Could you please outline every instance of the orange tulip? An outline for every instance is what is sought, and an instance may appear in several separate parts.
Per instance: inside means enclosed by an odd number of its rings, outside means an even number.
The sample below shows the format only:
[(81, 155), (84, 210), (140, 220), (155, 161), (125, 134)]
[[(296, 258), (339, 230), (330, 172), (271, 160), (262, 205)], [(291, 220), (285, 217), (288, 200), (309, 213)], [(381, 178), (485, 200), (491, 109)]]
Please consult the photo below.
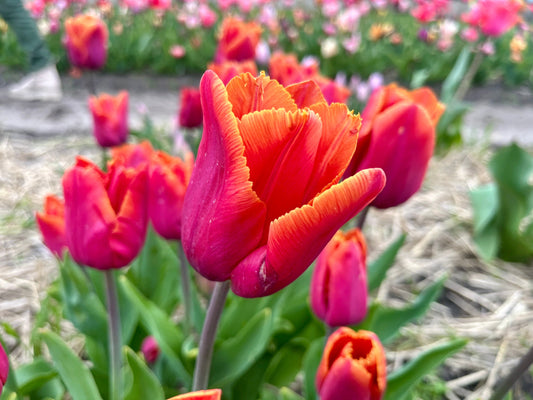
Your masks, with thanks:
[(220, 37), (214, 59), (217, 64), (224, 61), (239, 61), (254, 60), (256, 48), (261, 37), (261, 28), (257, 23), (253, 22), (247, 23), (237, 18), (231, 17), (227, 17), (222, 24)]
[(168, 400), (221, 400), (221, 393), (222, 393), (220, 389), (210, 389), (208, 390), (203, 390), (189, 393), (176, 396), (169, 399)]
[(42, 235), (45, 244), (57, 257), (61, 258), (66, 247), (64, 208), (64, 202), (54, 195), (50, 195), (45, 198), (44, 209), (44, 213), (36, 212), (36, 220)]
[(249, 60), (249, 61), (240, 62), (230, 61), (225, 61), (221, 63), (211, 63), (208, 65), (208, 69), (213, 70), (219, 77), (223, 82), (226, 86), (232, 78), (242, 73), (249, 72), (254, 76), (258, 75), (257, 67), (254, 61)]
[(316, 378), (316, 387), (321, 400), (333, 400), (356, 399), (379, 400), (383, 397), (386, 386), (386, 360), (383, 348), (377, 336), (372, 332), (362, 330), (357, 332), (347, 327), (341, 327), (330, 336), (326, 344), (321, 361), (318, 368)]
[[(232, 80), (226, 87), (213, 71), (207, 70), (200, 85), (204, 115), (204, 129), (196, 162), (184, 201), (182, 228), (182, 243), (191, 265), (204, 277), (217, 281), (230, 280), (233, 292), (244, 297), (257, 297), (271, 294), (291, 283), (304, 272), (339, 228), (372, 201), (384, 186), (385, 178), (381, 169), (366, 170), (338, 183), (354, 151), (361, 119), (342, 104), (327, 105), (317, 86), (308, 83), (293, 86), (290, 92), (278, 83), (263, 74), (256, 78), (249, 74), (242, 74)], [(322, 99), (314, 104), (305, 104), (304, 99)], [(300, 108), (290, 94), (295, 93), (300, 100)]]
[(420, 188), (433, 152), (436, 138), (436, 126), (440, 117), (444, 111), (444, 107), (429, 88), (421, 88), (410, 92), (394, 84), (378, 88), (371, 96), (362, 114), (363, 121), (357, 145), (357, 149), (345, 176), (367, 168), (383, 168), (387, 177), (387, 184), (384, 190), (374, 201), (371, 205), (379, 208), (386, 208), (396, 206), (408, 200)]
[(129, 134), (128, 127), (128, 92), (122, 91), (116, 96), (112, 96), (107, 94), (103, 94), (98, 97), (91, 96), (89, 99), (89, 107), (91, 111), (93, 119), (93, 131), (95, 138), (100, 146), (105, 147), (110, 147), (119, 145), (125, 143)]
[(138, 168), (140, 165), (149, 163), (154, 152), (154, 149), (149, 141), (145, 140), (138, 144), (126, 144), (114, 147), (111, 150), (111, 157), (113, 162), (120, 164), (128, 168)]
[(107, 57), (108, 36), (109, 36), (106, 24), (98, 17), (91, 15), (78, 15), (78, 16), (67, 18), (65, 22), (65, 29), (66, 33), (65, 44), (69, 60), (72, 65), (76, 67), (95, 70), (102, 68), (106, 61)]

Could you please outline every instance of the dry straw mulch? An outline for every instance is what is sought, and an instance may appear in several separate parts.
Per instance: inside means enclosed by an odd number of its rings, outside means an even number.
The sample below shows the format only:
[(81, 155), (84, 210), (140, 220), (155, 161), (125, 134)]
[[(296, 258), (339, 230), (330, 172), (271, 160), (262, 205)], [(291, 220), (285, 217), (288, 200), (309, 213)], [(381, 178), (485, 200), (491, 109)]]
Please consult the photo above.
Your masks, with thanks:
[[(365, 227), (371, 259), (403, 232), (408, 234), (407, 241), (377, 295), (379, 300), (393, 306), (401, 306), (444, 274), (448, 275), (444, 293), (422, 320), (403, 329), (401, 338), (387, 349), (390, 367), (394, 368), (427, 348), (451, 337), (462, 337), (471, 339), (465, 349), (447, 361), (439, 376), (446, 382), (446, 399), (489, 399), (491, 386), (500, 380), (533, 343), (533, 268), (497, 261), (487, 263), (478, 258), (471, 234), (472, 213), (468, 196), (469, 190), (490, 179), (485, 166), (490, 152), (478, 147), (466, 146), (443, 157), (434, 157), (422, 190), (403, 206), (388, 210), (370, 210)], [(0, 320), (10, 323), (22, 337), (22, 344), (17, 346), (13, 340), (9, 342), (14, 360), (19, 363), (30, 359), (29, 335), (33, 318), (46, 288), (57, 274), (55, 260), (42, 244), (34, 222), (34, 212), (41, 209), (44, 197), (48, 193), (61, 194), (60, 178), (65, 168), (72, 164), (75, 156), (81, 154), (97, 161), (100, 155), (91, 138), (69, 137), (37, 138), (5, 133), (0, 141), (0, 236)], [(524, 392), (532, 389), (530, 377), (522, 380), (513, 398), (526, 399)]]

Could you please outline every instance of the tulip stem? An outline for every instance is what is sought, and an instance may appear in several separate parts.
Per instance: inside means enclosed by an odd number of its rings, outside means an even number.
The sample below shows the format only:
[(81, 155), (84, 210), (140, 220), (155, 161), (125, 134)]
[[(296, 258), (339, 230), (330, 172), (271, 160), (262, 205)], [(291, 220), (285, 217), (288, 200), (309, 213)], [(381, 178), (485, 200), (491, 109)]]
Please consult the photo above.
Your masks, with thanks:
[(88, 71), (89, 78), (88, 81), (88, 89), (91, 95), (96, 96), (97, 94), (95, 80), (94, 72), (92, 71)]
[(370, 206), (367, 206), (360, 212), (357, 221), (357, 229), (358, 227), (361, 231), (363, 227), (370, 208)]
[(120, 391), (121, 393), (121, 369), (122, 365), (121, 354), (121, 342), (120, 321), (118, 301), (115, 278), (112, 269), (108, 269), (104, 271), (106, 289), (106, 293), (108, 313), (108, 330), (110, 363), (109, 400), (121, 400)]
[(490, 398), (490, 400), (499, 400), (503, 399), (506, 393), (511, 389), (513, 385), (520, 377), (529, 367), (533, 362), (533, 347), (531, 347), (527, 353), (521, 358), (519, 362), (510, 372), (503, 380), (494, 392)]
[(482, 63), (484, 58), (484, 54), (480, 51), (475, 53), (475, 54), (471, 64), (470, 65), (462, 80), (453, 97), (453, 101), (462, 101), (469, 89), (474, 78), (480, 67)]
[(218, 324), (230, 286), (230, 281), (216, 283), (208, 308), (201, 335), (198, 355), (195, 367), (192, 391), (205, 390), (208, 384), (214, 341), (216, 334)]
[(177, 250), (180, 263), (180, 267), (181, 281), (183, 300), (185, 309), (185, 320), (186, 328), (190, 331), (192, 328), (192, 317), (191, 319), (192, 311), (191, 293), (190, 286), (190, 277), (188, 268), (188, 264), (184, 253), (183, 248), (181, 241), (178, 241)]

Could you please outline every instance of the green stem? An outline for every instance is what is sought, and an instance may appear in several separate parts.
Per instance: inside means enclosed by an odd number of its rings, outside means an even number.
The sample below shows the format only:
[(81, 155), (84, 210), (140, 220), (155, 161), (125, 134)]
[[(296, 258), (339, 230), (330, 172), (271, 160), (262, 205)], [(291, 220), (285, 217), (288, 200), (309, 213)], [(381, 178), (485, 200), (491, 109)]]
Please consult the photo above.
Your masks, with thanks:
[(107, 167), (108, 157), (107, 150), (105, 147), (101, 147), (102, 161), (102, 171), (107, 171)]
[(177, 246), (177, 250), (180, 263), (180, 268), (182, 291), (185, 310), (185, 320), (186, 328), (190, 331), (192, 328), (192, 317), (191, 319), (192, 311), (191, 293), (190, 286), (190, 277), (188, 268), (188, 264), (183, 250), (183, 247), (180, 240)]
[(521, 358), (519, 362), (503, 380), (501, 383), (493, 393), (490, 400), (499, 400), (503, 399), (506, 393), (511, 389), (513, 385), (520, 377), (529, 367), (533, 362), (533, 347), (531, 347), (527, 353)]
[(214, 341), (219, 321), (230, 286), (230, 281), (217, 282), (214, 289), (208, 308), (200, 340), (198, 356), (196, 362), (194, 374), (192, 391), (205, 390), (208, 384)]
[(110, 366), (110, 379), (109, 400), (121, 400), (121, 369), (122, 365), (121, 354), (121, 342), (120, 321), (118, 301), (115, 279), (112, 268), (104, 271), (105, 280), (108, 315), (108, 332), (109, 344)]
[(357, 221), (357, 229), (358, 227), (361, 231), (363, 227), (366, 220), (366, 218), (370, 208), (370, 206), (367, 206), (360, 212)]
[(480, 51), (477, 51), (465, 75), (453, 97), (453, 101), (461, 101), (464, 97), (468, 91), (470, 87), (474, 77), (482, 63), (484, 54)]

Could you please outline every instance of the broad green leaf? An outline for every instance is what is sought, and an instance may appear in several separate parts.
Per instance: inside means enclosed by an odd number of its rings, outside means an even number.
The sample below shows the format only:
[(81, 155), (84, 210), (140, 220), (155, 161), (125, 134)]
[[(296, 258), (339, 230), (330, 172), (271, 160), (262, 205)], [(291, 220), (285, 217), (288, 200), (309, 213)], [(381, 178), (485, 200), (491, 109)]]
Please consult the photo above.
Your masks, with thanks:
[(33, 391), (30, 395), (30, 400), (63, 400), (65, 397), (65, 388), (61, 381), (60, 377), (57, 377), (46, 382), (37, 389)]
[(422, 69), (414, 72), (411, 79), (410, 86), (413, 89), (417, 88), (422, 87), (430, 76), (430, 72), (426, 69)]
[(473, 208), (474, 226), (474, 239), (481, 255), (484, 259), (489, 260), (495, 257), (498, 253), (500, 242), (500, 235), (498, 229), (498, 216), (499, 204), (498, 189), (496, 185), (492, 183), (480, 187), (470, 192), (470, 197)]
[(127, 364), (126, 369), (126, 377), (125, 381), (130, 384), (125, 393), (124, 400), (164, 400), (165, 398), (163, 390), (157, 378), (147, 366), (145, 362), (138, 357), (133, 350), (128, 347), (124, 348), (125, 359)]
[(441, 292), (446, 278), (444, 277), (439, 280), (421, 292), (413, 303), (403, 308), (397, 309), (386, 307), (378, 303), (374, 303), (369, 307), (369, 311), (367, 316), (363, 322), (357, 326), (357, 329), (365, 329), (376, 333), (382, 342), (384, 343), (393, 338), (404, 325), (419, 318), (424, 315), (433, 301), (437, 299)]
[(266, 352), (262, 357), (255, 362), (240, 378), (232, 382), (222, 389), (224, 394), (231, 393), (230, 399), (234, 400), (246, 400), (257, 399), (261, 388), (265, 379), (265, 373), (272, 359), (272, 355)]
[(279, 392), (278, 400), (303, 400), (305, 399), (290, 389), (286, 387), (282, 387)]
[(441, 94), (441, 98), (444, 103), (448, 103), (452, 100), (459, 85), (462, 81), (470, 64), (471, 54), (472, 52), (470, 47), (465, 46), (459, 55), (452, 69), (443, 83), (442, 88)]
[(68, 390), (73, 400), (84, 400), (88, 399), (95, 400), (100, 400), (102, 399), (92, 376), (87, 366), (82, 361), (68, 346), (59, 336), (49, 331), (43, 331), (41, 334), (49, 350), (55, 367)]
[(278, 387), (286, 386), (292, 383), (302, 367), (302, 361), (307, 348), (307, 341), (296, 339), (289, 342), (277, 351), (274, 356), (265, 375), (265, 378), (268, 383)]
[(393, 265), (398, 252), (405, 242), (406, 234), (404, 233), (389, 246), (378, 258), (368, 265), (368, 287), (370, 292), (378, 288), (384, 279), (389, 268)]
[(274, 324), (271, 309), (265, 308), (257, 313), (244, 327), (237, 335), (232, 338), (227, 339), (218, 346), (215, 347), (211, 368), (210, 387), (219, 387), (225, 385), (241, 376), (261, 355), (266, 348), (271, 336)]
[(141, 321), (146, 330), (155, 338), (162, 352), (167, 356), (169, 361), (174, 369), (177, 376), (185, 385), (190, 386), (191, 380), (191, 376), (183, 364), (179, 356), (184, 339), (183, 333), (173, 322), (170, 316), (166, 315), (164, 311), (144, 297), (136, 287), (124, 276), (119, 278), (118, 283), (122, 286), (125, 293), (132, 302), (132, 306), (136, 307), (140, 314)]
[(317, 400), (317, 395), (315, 385), (315, 379), (318, 367), (320, 363), (325, 343), (325, 337), (315, 339), (308, 348), (303, 360), (304, 384), (304, 392), (306, 400)]
[(466, 345), (467, 341), (462, 339), (456, 339), (434, 347), (417, 356), (399, 369), (392, 372), (387, 379), (387, 387), (384, 400), (402, 400), (407, 396), (413, 387), (419, 380), (449, 357), (458, 351)]
[(43, 385), (57, 376), (58, 374), (55, 368), (42, 358), (39, 357), (34, 359), (31, 363), (23, 365), (18, 368), (14, 371), (16, 381), (18, 386), (17, 393), (20, 395), (26, 395)]

